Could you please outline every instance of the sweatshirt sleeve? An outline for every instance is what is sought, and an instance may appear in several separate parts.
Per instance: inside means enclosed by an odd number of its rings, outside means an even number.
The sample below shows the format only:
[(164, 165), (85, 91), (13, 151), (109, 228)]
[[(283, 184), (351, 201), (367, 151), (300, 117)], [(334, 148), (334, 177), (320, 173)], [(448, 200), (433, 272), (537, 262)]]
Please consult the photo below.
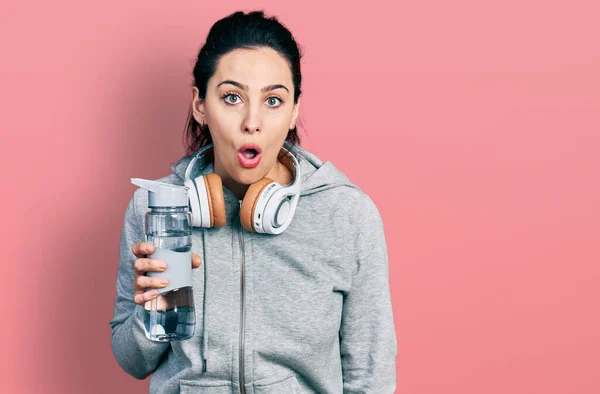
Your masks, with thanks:
[(131, 249), (133, 244), (145, 240), (143, 225), (143, 214), (136, 211), (134, 194), (126, 209), (120, 243), (120, 261), (116, 283), (116, 295), (113, 319), (109, 322), (112, 329), (111, 337), (113, 354), (123, 370), (137, 379), (143, 379), (156, 369), (171, 344), (152, 341), (146, 338), (142, 318), (143, 307), (133, 302), (134, 262), (136, 258)]
[(390, 292), (387, 249), (382, 219), (373, 201), (368, 196), (355, 212), (359, 219), (354, 222), (358, 227), (354, 233), (355, 266), (351, 286), (344, 299), (340, 332), (340, 347), (342, 363), (344, 393), (394, 393), (396, 386), (396, 363), (397, 345)]

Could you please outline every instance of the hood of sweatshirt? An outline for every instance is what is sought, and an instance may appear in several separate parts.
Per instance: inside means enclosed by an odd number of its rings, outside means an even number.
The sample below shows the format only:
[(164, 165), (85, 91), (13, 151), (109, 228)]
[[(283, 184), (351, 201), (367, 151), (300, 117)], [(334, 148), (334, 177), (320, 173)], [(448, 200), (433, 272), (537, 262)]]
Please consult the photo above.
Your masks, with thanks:
[[(315, 155), (299, 146), (286, 141), (283, 146), (295, 156), (300, 167), (301, 179), (301, 188), (300, 196), (308, 195), (324, 191), (332, 188), (341, 187), (350, 187), (360, 190), (360, 188), (351, 182), (347, 176), (338, 169), (329, 161), (324, 162)], [(227, 226), (236, 217), (240, 201), (229, 189), (223, 186), (223, 192), (226, 208)], [(209, 334), (207, 328), (211, 318), (207, 312), (207, 295), (205, 292), (203, 310), (202, 329), (203, 335), (202, 352), (204, 355), (204, 362), (206, 366), (210, 350), (208, 347), (208, 342)], [(183, 184), (186, 170), (194, 155), (190, 155), (182, 158), (171, 166), (171, 169), (179, 178), (180, 183)], [(213, 163), (209, 163), (199, 172), (204, 176), (213, 172)], [(206, 277), (206, 269), (202, 272)]]

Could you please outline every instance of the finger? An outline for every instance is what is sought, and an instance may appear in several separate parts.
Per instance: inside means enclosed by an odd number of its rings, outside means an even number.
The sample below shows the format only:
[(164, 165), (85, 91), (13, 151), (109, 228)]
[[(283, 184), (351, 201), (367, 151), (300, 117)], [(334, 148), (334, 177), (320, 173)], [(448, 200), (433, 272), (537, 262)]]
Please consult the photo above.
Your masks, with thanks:
[(142, 290), (146, 290), (148, 288), (162, 288), (167, 286), (169, 281), (165, 278), (155, 277), (143, 276), (139, 276), (135, 281), (135, 285), (138, 291)]
[(156, 272), (160, 272), (165, 271), (168, 265), (165, 261), (156, 259), (144, 258), (137, 258), (134, 263), (134, 268), (138, 273), (151, 272), (149, 271)]
[(154, 252), (154, 245), (150, 243), (144, 242), (138, 242), (132, 246), (132, 251), (135, 256), (139, 258), (141, 257), (145, 257), (145, 255), (149, 254)]
[(199, 255), (194, 252), (192, 254), (192, 267), (195, 268), (199, 268), (202, 263), (202, 261)]
[(150, 291), (145, 292), (143, 291), (139, 291), (135, 293), (133, 299), (136, 304), (142, 305), (158, 296), (158, 291), (156, 290), (152, 290)]

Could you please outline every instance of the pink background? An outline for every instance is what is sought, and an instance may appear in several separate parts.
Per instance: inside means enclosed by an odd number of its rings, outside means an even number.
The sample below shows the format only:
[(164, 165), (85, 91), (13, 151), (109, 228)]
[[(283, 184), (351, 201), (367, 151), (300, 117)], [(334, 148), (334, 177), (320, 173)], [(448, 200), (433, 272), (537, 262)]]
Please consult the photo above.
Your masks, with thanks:
[(183, 156), (182, 131), (188, 107), (193, 60), (212, 23), (239, 8), (246, 10), (262, 7), (281, 18), (304, 48), (304, 96), (301, 114), (305, 147), (335, 164), (374, 199), (383, 216), (389, 248), (391, 283), (399, 347), (397, 369), (398, 393), (546, 393), (600, 393), (600, 258), (600, 43), (600, 7), (596, 1), (375, 1), (356, 3), (345, 1), (249, 2), (165, 1), (3, 1), (0, 7), (2, 220), (4, 300), (0, 389), (1, 393), (146, 393), (148, 381), (138, 381), (123, 372), (111, 354), (109, 322), (112, 318), (120, 234), (125, 207), (135, 189), (129, 177), (158, 178), (168, 174), (170, 164)]

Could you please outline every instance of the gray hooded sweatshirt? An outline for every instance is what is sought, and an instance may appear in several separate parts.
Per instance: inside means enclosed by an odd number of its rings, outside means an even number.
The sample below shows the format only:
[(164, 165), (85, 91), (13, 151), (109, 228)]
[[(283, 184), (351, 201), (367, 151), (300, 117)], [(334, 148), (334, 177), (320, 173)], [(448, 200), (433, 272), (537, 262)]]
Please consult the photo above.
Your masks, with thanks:
[[(239, 215), (240, 202), (230, 190), (223, 186), (227, 221), (223, 228), (193, 228), (192, 251), (201, 256), (203, 264), (193, 271), (193, 291), (196, 310), (196, 326), (194, 336), (187, 340), (162, 343), (146, 339), (142, 320), (143, 307), (133, 303), (134, 256), (131, 250), (133, 244), (144, 240), (144, 215), (147, 210), (147, 191), (138, 187), (126, 208), (121, 239), (114, 316), (111, 321), (113, 353), (122, 369), (139, 380), (151, 374), (149, 393), (276, 394), (281, 393), (394, 393), (396, 384), (395, 364), (397, 345), (390, 294), (387, 250), (382, 219), (373, 201), (330, 162), (323, 162), (306, 149), (286, 143), (298, 160), (302, 173), (301, 195), (291, 224), (282, 234), (274, 235), (247, 232), (240, 224)], [(183, 176), (192, 156), (186, 156), (171, 166), (173, 173), (159, 181), (183, 186)], [(210, 164), (204, 169), (203, 174), (213, 172)]]

